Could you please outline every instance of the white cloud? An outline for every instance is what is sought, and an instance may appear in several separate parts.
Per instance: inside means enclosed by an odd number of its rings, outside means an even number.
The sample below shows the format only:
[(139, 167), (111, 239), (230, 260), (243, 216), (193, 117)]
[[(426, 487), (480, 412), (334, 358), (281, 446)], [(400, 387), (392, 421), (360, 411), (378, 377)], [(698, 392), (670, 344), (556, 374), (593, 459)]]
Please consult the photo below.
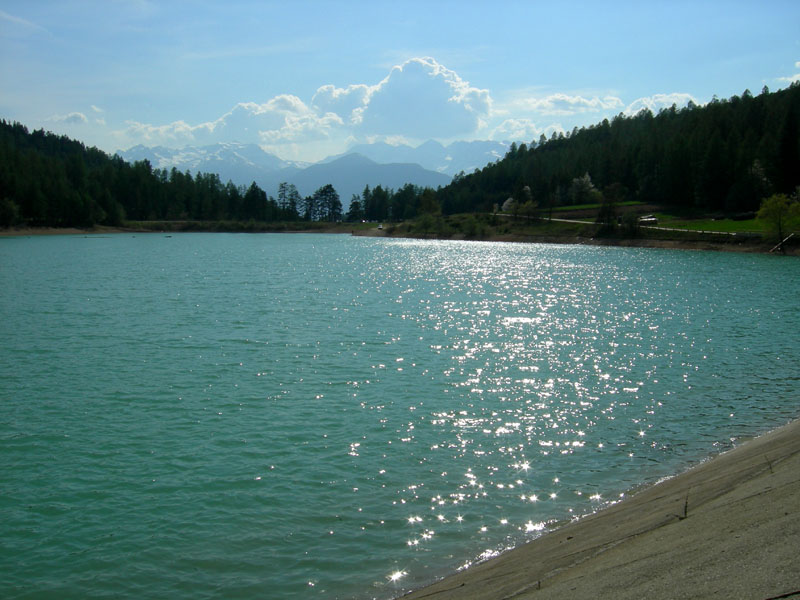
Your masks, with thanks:
[(341, 118), (331, 112), (321, 117), (312, 114), (287, 117), (285, 125), (277, 129), (261, 131), (260, 136), (262, 142), (266, 144), (278, 144), (286, 142), (301, 142), (328, 139), (330, 131), (342, 125)]
[(155, 126), (134, 121), (126, 121), (127, 129), (120, 131), (116, 131), (112, 134), (124, 144), (131, 144), (179, 146), (195, 142), (194, 132), (195, 128), (183, 121), (177, 121), (167, 125)]
[(322, 112), (330, 112), (335, 114), (342, 118), (345, 122), (352, 122), (355, 111), (364, 107), (368, 99), (371, 87), (363, 84), (350, 85), (346, 88), (337, 88), (332, 85), (326, 85), (319, 88), (312, 99), (312, 106)]
[(99, 114), (105, 112), (103, 109), (95, 105), (91, 105), (90, 107), (92, 110), (94, 112)]
[(333, 113), (318, 114), (294, 95), (279, 95), (262, 104), (250, 102), (238, 104), (218, 119), (193, 126), (181, 120), (165, 125), (157, 126), (130, 121), (126, 130), (117, 133), (117, 138), (132, 143), (170, 145), (206, 144), (227, 141), (274, 145), (289, 142), (293, 143), (323, 139), (327, 137), (330, 131), (341, 125), (341, 119)]
[(472, 87), (455, 73), (431, 58), (414, 58), (392, 68), (386, 78), (374, 85), (354, 84), (344, 88), (327, 85), (320, 87), (312, 100), (312, 106), (320, 111), (333, 113), (342, 118), (344, 124), (352, 125), (356, 133), (364, 137), (381, 136), (400, 136), (419, 139), (444, 138), (472, 133), (485, 123), (490, 114), (492, 102), (488, 91)]
[(65, 115), (56, 115), (52, 116), (47, 120), (56, 123), (72, 125), (83, 124), (88, 123), (88, 119), (83, 113), (79, 112), (72, 112)]
[[(777, 81), (784, 83), (792, 84), (800, 80), (800, 73), (796, 73), (790, 76), (782, 77), (777, 78)], [(794, 67), (800, 70), (800, 61), (796, 61)]]
[(353, 120), (362, 134), (400, 135), (419, 139), (442, 138), (471, 134), (486, 122), (491, 112), (492, 101), (488, 91), (471, 86), (454, 72), (446, 68), (431, 58), (414, 58), (392, 69), (387, 77), (376, 85), (368, 88), (363, 107), (354, 109)]
[[(645, 107), (655, 112), (673, 104), (683, 106), (694, 99), (688, 94), (659, 94), (638, 99), (627, 106), (616, 95), (590, 95), (555, 93), (545, 95), (533, 88), (521, 91), (500, 106), (495, 104), (488, 90), (477, 88), (432, 58), (413, 58), (391, 68), (385, 78), (375, 83), (354, 83), (346, 86), (322, 85), (308, 102), (292, 94), (280, 94), (263, 103), (241, 102), (214, 120), (191, 125), (182, 119), (162, 126), (129, 121), (126, 129), (113, 133), (121, 148), (137, 144), (174, 146), (200, 145), (222, 142), (254, 143), (279, 156), (301, 160), (316, 160), (344, 150), (354, 142), (399, 141), (410, 144), (431, 139), (443, 141), (476, 138), (530, 143), (540, 136), (597, 121), (624, 110), (626, 114), (635, 114)], [(101, 126), (105, 121), (103, 109), (92, 105), (94, 122)], [(80, 112), (61, 117), (74, 123), (87, 122)]]
[(45, 28), (33, 22), (10, 14), (4, 11), (0, 10), (0, 20), (8, 22), (22, 30), (33, 31), (37, 31), (49, 33)]
[(292, 95), (279, 95), (262, 104), (250, 102), (237, 104), (233, 109), (212, 123), (203, 124), (219, 140), (257, 142), (263, 132), (279, 130), (287, 125), (293, 119), (313, 115), (312, 111), (297, 97)]
[(640, 98), (629, 104), (624, 113), (631, 116), (636, 114), (644, 109), (648, 109), (655, 114), (661, 109), (670, 108), (673, 104), (680, 108), (686, 107), (690, 101), (698, 105), (697, 100), (687, 93), (672, 93), (668, 94), (656, 94), (652, 96)]
[(229, 141), (256, 143), (278, 154), (285, 144), (297, 149), (299, 144), (337, 140), (343, 144), (346, 139), (427, 139), (467, 136), (485, 125), (491, 113), (492, 102), (488, 91), (473, 87), (431, 58), (415, 58), (392, 68), (387, 77), (373, 86), (361, 83), (340, 88), (327, 84), (318, 88), (309, 105), (296, 96), (287, 94), (277, 96), (264, 103), (242, 102), (214, 121), (191, 125), (182, 120), (163, 125), (154, 125), (129, 121), (125, 130), (114, 132), (120, 143), (176, 146)]
[(504, 141), (529, 142), (535, 140), (542, 132), (531, 119), (519, 118), (521, 119), (512, 118), (504, 121), (492, 130), (489, 136), (489, 140)]
[(520, 98), (511, 102), (510, 107), (513, 112), (529, 112), (550, 115), (568, 116), (581, 113), (606, 111), (620, 108), (624, 106), (622, 100), (614, 96), (606, 96), (602, 98), (596, 96), (589, 98), (577, 95), (572, 95), (557, 93), (541, 98)]

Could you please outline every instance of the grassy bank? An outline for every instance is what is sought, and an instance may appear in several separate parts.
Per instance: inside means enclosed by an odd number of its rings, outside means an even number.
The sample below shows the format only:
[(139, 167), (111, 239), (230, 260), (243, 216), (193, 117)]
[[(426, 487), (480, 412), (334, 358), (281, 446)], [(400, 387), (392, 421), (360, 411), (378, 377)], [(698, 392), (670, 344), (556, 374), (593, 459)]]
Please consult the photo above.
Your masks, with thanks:
[[(537, 218), (496, 214), (423, 215), (412, 220), (395, 223), (333, 223), (321, 222), (189, 221), (128, 221), (120, 228), (99, 227), (88, 229), (26, 228), (0, 230), (0, 235), (76, 234), (124, 232), (214, 232), (247, 233), (330, 233), (366, 236), (528, 242), (560, 243), (723, 250), (751, 252), (769, 252), (776, 243), (764, 237), (762, 223), (753, 218), (711, 216), (698, 212), (672, 212), (664, 207), (626, 202), (618, 207), (617, 214), (626, 225), (601, 226), (595, 222), (600, 206), (591, 205), (560, 208), (551, 212), (540, 212)], [(659, 219), (656, 227), (639, 227), (628, 215), (638, 216), (651, 213)], [(785, 247), (787, 254), (800, 255), (800, 235), (796, 235)]]
[(353, 233), (360, 230), (366, 230), (376, 225), (365, 223), (336, 223), (309, 221), (271, 222), (250, 221), (127, 221), (124, 228), (140, 231), (169, 232), (215, 232), (248, 233), (273, 233), (296, 232), (319, 233)]
[[(358, 230), (355, 234), (391, 237), (407, 237), (425, 239), (454, 239), (500, 241), (574, 243), (584, 244), (721, 250), (755, 252), (769, 252), (776, 243), (765, 239), (761, 233), (744, 230), (732, 231), (728, 220), (710, 220), (698, 221), (695, 228), (677, 227), (677, 223), (668, 221), (656, 227), (629, 227), (618, 225), (604, 227), (588, 219), (564, 219), (564, 213), (554, 213), (553, 220), (545, 219), (514, 218), (506, 215), (474, 214), (447, 216), (426, 216), (410, 221), (393, 224), (386, 224), (379, 230), (375, 224), (370, 228)], [(785, 249), (788, 254), (800, 255), (800, 240), (792, 239)], [(721, 225), (715, 229), (710, 228), (714, 224)]]

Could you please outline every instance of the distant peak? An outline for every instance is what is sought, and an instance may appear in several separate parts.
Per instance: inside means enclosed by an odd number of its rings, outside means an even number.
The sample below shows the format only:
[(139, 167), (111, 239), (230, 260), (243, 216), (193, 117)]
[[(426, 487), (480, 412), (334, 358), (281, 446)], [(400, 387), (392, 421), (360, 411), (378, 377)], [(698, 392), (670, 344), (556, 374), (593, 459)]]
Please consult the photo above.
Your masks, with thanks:
[(340, 163), (348, 163), (353, 164), (358, 163), (371, 164), (375, 164), (375, 161), (374, 161), (362, 154), (357, 152), (347, 154), (343, 155), (331, 162)]

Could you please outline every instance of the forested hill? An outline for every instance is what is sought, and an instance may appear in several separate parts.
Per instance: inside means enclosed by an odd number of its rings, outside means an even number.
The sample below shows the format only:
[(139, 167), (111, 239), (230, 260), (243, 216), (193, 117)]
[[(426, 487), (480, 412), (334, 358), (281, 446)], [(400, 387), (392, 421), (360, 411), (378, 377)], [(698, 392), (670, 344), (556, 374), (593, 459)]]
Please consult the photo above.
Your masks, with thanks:
[(692, 105), (683, 109), (666, 109), (654, 115), (648, 110), (631, 117), (619, 116), (596, 125), (526, 145), (513, 146), (504, 158), (468, 175), (457, 178), (436, 196), (446, 214), (491, 210), (511, 197), (520, 202), (531, 200), (540, 207), (586, 203), (588, 195), (603, 196), (612, 201), (629, 200), (696, 207), (714, 211), (733, 213), (756, 210), (763, 198), (773, 193), (792, 193), (800, 183), (800, 84), (795, 83), (790, 88), (772, 93), (765, 89), (755, 98), (749, 91), (726, 100), (715, 99), (703, 107)]
[(717, 212), (739, 213), (757, 210), (762, 199), (776, 192), (791, 195), (800, 184), (800, 82), (773, 94), (764, 89), (756, 98), (747, 92), (724, 101), (715, 99), (707, 105), (665, 109), (654, 116), (649, 110), (630, 117), (619, 116), (596, 125), (526, 145), (513, 145), (504, 158), (470, 174), (457, 176), (453, 182), (435, 192), (409, 184), (396, 191), (376, 187), (354, 197), (345, 216), (338, 195), (330, 184), (303, 199), (292, 185), (281, 184), (276, 201), (254, 183), (247, 187), (222, 182), (218, 175), (151, 168), (149, 161), (128, 162), (76, 141), (39, 130), (30, 132), (22, 124), (0, 121), (0, 227), (15, 225), (67, 227), (71, 226), (120, 225), (126, 220), (272, 221), (362, 219), (383, 221), (413, 218), (422, 212), (462, 213), (492, 211), (511, 197), (521, 204), (542, 208), (602, 201), (617, 202), (629, 200), (700, 208)]
[(307, 218), (319, 220), (341, 217), (341, 203), (330, 185), (307, 199), (284, 197), (280, 203), (270, 197), (254, 183), (248, 187), (222, 183), (216, 174), (198, 173), (194, 175), (176, 170), (153, 169), (149, 162), (141, 160), (130, 165), (117, 155), (111, 156), (93, 147), (89, 148), (79, 142), (41, 130), (29, 132), (24, 125), (4, 121), (0, 122), (0, 227), (14, 225), (68, 227), (88, 227), (96, 224), (121, 225), (124, 220), (228, 220), (270, 222)]
[[(234, 228), (259, 223), (294, 222), (299, 221), (380, 220), (415, 217), (419, 208), (434, 204), (433, 191), (408, 183), (396, 190), (376, 185), (371, 191), (368, 185), (361, 194), (353, 197), (347, 214), (342, 214), (342, 202), (332, 184), (324, 184), (311, 195), (302, 197), (293, 183), (279, 183), (276, 199), (268, 195), (254, 182), (249, 186), (238, 186), (231, 182), (223, 183), (217, 174), (153, 168), (147, 159), (128, 163), (117, 155), (112, 156), (74, 140), (40, 130), (30, 132), (24, 125), (4, 121), (0, 122), (0, 227), (17, 226), (90, 227), (98, 224), (118, 226), (128, 221), (179, 221), (226, 222)], [(388, 180), (393, 173), (383, 172)]]

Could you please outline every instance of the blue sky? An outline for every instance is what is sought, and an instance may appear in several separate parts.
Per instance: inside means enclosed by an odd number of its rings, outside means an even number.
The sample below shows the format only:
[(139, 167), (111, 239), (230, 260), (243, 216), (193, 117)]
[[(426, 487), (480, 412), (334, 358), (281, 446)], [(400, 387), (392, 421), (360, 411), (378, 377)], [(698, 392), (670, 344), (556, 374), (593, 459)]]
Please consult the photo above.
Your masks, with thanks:
[(138, 144), (178, 147), (226, 141), (254, 142), (284, 159), (314, 161), (366, 140), (418, 144), (426, 140), (484, 139), (530, 141), (555, 130), (569, 130), (645, 106), (653, 108), (729, 97), (749, 89), (756, 95), (765, 85), (774, 91), (800, 79), (800, 1), (735, 2), (671, 2), (401, 1), (310, 1), (24, 0), (0, 0), (0, 118), (66, 134), (111, 152)]

